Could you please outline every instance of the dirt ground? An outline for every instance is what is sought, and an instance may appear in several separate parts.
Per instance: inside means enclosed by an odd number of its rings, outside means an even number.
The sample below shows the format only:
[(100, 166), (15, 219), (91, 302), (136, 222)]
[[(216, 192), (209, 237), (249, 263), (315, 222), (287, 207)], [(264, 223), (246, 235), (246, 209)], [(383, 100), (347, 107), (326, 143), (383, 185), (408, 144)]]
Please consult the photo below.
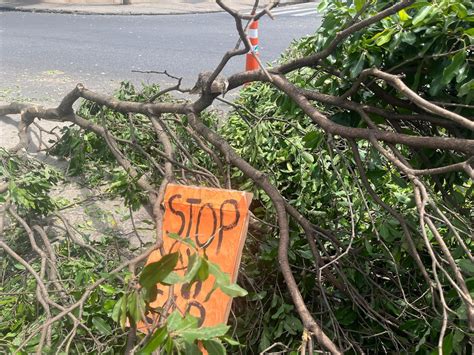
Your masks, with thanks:
[[(150, 217), (144, 209), (132, 213), (136, 230), (133, 226), (130, 211), (121, 200), (106, 198), (106, 186), (92, 189), (86, 186), (77, 178), (68, 178), (64, 183), (53, 191), (52, 195), (61, 199), (61, 204), (70, 206), (60, 211), (69, 221), (71, 225), (82, 238), (92, 240), (105, 236), (117, 238), (124, 238), (130, 240), (132, 246), (139, 246), (142, 241), (146, 243), (152, 241), (154, 237), (154, 232), (151, 228), (152, 224)], [(29, 131), (30, 142), (25, 153), (29, 156), (64, 172), (67, 168), (68, 162), (46, 154), (44, 149), (50, 145), (49, 139), (57, 139), (56, 134), (60, 134), (60, 128), (65, 125), (56, 122), (40, 121), (36, 120), (36, 124), (32, 125)], [(7, 149), (14, 147), (18, 142), (18, 131), (19, 115), (12, 115), (8, 116), (0, 116), (0, 147)], [(51, 226), (51, 231), (61, 238), (60, 230), (64, 229), (57, 226)], [(7, 103), (0, 100), (0, 106)], [(47, 103), (43, 106), (52, 106)]]

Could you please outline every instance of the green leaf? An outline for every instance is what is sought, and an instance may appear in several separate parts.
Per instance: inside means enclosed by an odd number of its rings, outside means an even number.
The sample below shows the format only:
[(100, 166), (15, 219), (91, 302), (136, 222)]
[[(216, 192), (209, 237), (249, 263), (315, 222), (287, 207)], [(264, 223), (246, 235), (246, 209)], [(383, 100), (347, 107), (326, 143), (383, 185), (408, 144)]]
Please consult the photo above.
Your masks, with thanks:
[(178, 251), (174, 253), (168, 254), (162, 257), (159, 261), (151, 263), (145, 266), (143, 270), (140, 275), (139, 282), (143, 287), (148, 288), (153, 286), (161, 282), (173, 271), (177, 264), (179, 256)]
[(201, 266), (202, 260), (202, 258), (196, 253), (193, 254), (188, 257), (188, 268), (186, 273), (183, 278), (183, 283), (192, 281), (193, 280)]
[(17, 298), (15, 297), (5, 297), (1, 299), (0, 300), (0, 306), (5, 305), (12, 303), (16, 303), (17, 302)]
[(142, 296), (141, 291), (140, 293), (138, 290), (129, 295), (128, 306), (128, 312), (135, 322), (137, 322), (142, 318), (142, 314), (144, 314), (145, 310), (145, 301)]
[(209, 273), (215, 277), (215, 282), (213, 288), (206, 297), (206, 302), (210, 298), (211, 294), (219, 287), (222, 291), (222, 292), (231, 297), (239, 297), (248, 295), (247, 291), (236, 284), (231, 284), (229, 275), (223, 272), (217, 264), (213, 263), (209, 263)]
[(446, 336), (445, 337), (443, 340), (442, 349), (444, 354), (448, 355), (452, 353), (453, 347), (453, 334), (452, 332)]
[(112, 314), (112, 319), (116, 322), (118, 323), (120, 318), (120, 315), (122, 304), (123, 301), (125, 296), (122, 296), (116, 303), (113, 309)]
[(211, 340), (212, 338), (219, 337), (225, 335), (230, 327), (224, 324), (219, 324), (214, 326), (197, 328), (191, 328), (177, 331), (177, 334), (182, 337), (189, 342), (193, 342), (196, 340)]
[(112, 330), (109, 324), (103, 319), (99, 317), (93, 317), (92, 320), (92, 322), (94, 326), (98, 331), (104, 335), (110, 335), (112, 331)]
[(144, 300), (147, 302), (151, 302), (155, 300), (157, 296), (158, 290), (157, 286), (156, 285), (148, 288), (144, 288)]
[(125, 330), (126, 325), (127, 321), (127, 295), (125, 294), (122, 298), (121, 306), (120, 311), (120, 317), (119, 322), (122, 329), (123, 330)]
[(365, 0), (355, 0), (354, 3), (355, 3), (355, 7), (357, 12), (360, 12), (364, 6), (366, 2)]
[(340, 309), (335, 312), (335, 315), (339, 323), (343, 325), (348, 326), (354, 322), (357, 318), (357, 313), (352, 310), (352, 309), (348, 307), (345, 307)]
[(452, 58), (452, 60), (450, 64), (444, 69), (443, 74), (443, 82), (444, 84), (448, 84), (454, 77), (457, 73), (459, 69), (464, 63), (466, 56), (466, 54), (464, 50), (455, 54)]
[(173, 354), (174, 342), (172, 337), (167, 337), (166, 342), (164, 348), (164, 353), (167, 354)]
[(197, 276), (198, 280), (203, 281), (207, 280), (209, 276), (209, 266), (207, 260), (203, 259), (202, 259), (200, 268), (199, 269), (197, 273)]
[(399, 11), (398, 14), (399, 17), (402, 22), (408, 21), (408, 20), (412, 18), (408, 15), (408, 13), (403, 9)]
[(314, 159), (313, 155), (307, 152), (304, 151), (301, 153), (304, 160), (308, 163), (313, 163), (314, 161)]
[(195, 242), (190, 238), (183, 238), (179, 235), (175, 233), (169, 233), (166, 235), (172, 239), (176, 240), (185, 244), (196, 250), (197, 248)]
[(379, 231), (380, 236), (386, 241), (388, 242), (392, 242), (395, 239), (393, 235), (395, 234), (396, 236), (396, 231), (395, 233), (391, 232), (393, 231), (393, 228), (389, 225), (386, 223), (385, 223), (380, 226)]
[(166, 285), (172, 285), (183, 282), (182, 281), (182, 278), (176, 272), (172, 272), (166, 276), (164, 280), (162, 280), (162, 283)]
[(248, 293), (247, 291), (238, 285), (234, 283), (235, 284), (227, 285), (220, 285), (220, 290), (221, 288), (222, 292), (231, 297), (242, 297), (247, 295)]
[(456, 311), (456, 314), (460, 320), (467, 320), (467, 311), (466, 306), (465, 304), (461, 304)]
[(303, 141), (306, 148), (313, 149), (317, 147), (320, 143), (323, 138), (322, 132), (318, 131), (311, 131), (307, 133), (306, 133), (304, 137), (303, 136)]
[(402, 43), (403, 42), (412, 45), (416, 42), (417, 37), (416, 36), (413, 32), (405, 31), (404, 31), (401, 36)]
[(385, 30), (386, 33), (383, 34), (377, 38), (375, 42), (377, 46), (381, 46), (389, 42), (391, 39), (394, 32), (394, 30)]
[(465, 335), (462, 331), (456, 330), (454, 331), (453, 340), (453, 349), (457, 355), (462, 353), (462, 349), (461, 348), (463, 340), (465, 336)]
[(226, 353), (225, 347), (223, 345), (219, 340), (204, 340), (203, 343), (204, 348), (206, 349), (209, 355), (225, 355)]
[(106, 285), (101, 285), (99, 286), (101, 290), (105, 293), (111, 295), (109, 294), (114, 294), (118, 291), (115, 288), (109, 285), (105, 284)]
[(232, 346), (241, 346), (242, 344), (232, 338), (228, 336), (224, 336), (220, 338), (225, 341), (227, 343)]
[(350, 77), (352, 78), (356, 78), (360, 73), (363, 70), (365, 61), (365, 52), (363, 52), (360, 56), (356, 64), (351, 67), (350, 72)]
[(469, 74), (468, 72), (469, 68), (467, 63), (464, 63), (459, 70), (456, 75), (456, 82), (459, 83), (463, 82), (468, 76)]
[(132, 292), (128, 297), (127, 302), (127, 309), (128, 313), (132, 318), (135, 322), (136, 321), (139, 319), (139, 314), (137, 318), (136, 316), (137, 300), (137, 294), (136, 292)]
[(181, 323), (182, 318), (183, 318), (178, 310), (175, 310), (168, 316), (166, 321), (167, 327), (167, 328), (169, 331), (173, 331), (177, 329)]
[(443, 85), (443, 77), (442, 73), (437, 73), (439, 74), (434, 74), (433, 76), (432, 83), (431, 81), (429, 92), (431, 96), (436, 96), (445, 85), (444, 83)]
[(421, 75), (424, 63), (423, 59), (419, 64), (417, 68), (411, 88), (412, 90), (417, 91), (420, 83)]
[(178, 333), (184, 330), (191, 329), (197, 329), (199, 321), (198, 319), (190, 314), (186, 314), (183, 318), (178, 310), (175, 310), (168, 316), (167, 321), (167, 328), (169, 332), (176, 332)]
[(356, 127), (360, 121), (360, 115), (359, 117), (356, 113), (350, 112), (339, 112), (337, 113), (336, 113), (330, 117), (331, 121), (332, 121), (338, 124), (350, 127)]
[(429, 327), (424, 333), (423, 335), (418, 342), (415, 348), (415, 352), (417, 353), (420, 349), (425, 344), (427, 340), (427, 336), (429, 335), (430, 331)]
[(474, 263), (469, 259), (459, 259), (461, 260), (457, 260), (457, 262), (462, 271), (470, 275), (474, 275)]
[(432, 12), (432, 7), (433, 6), (430, 5), (426, 6), (419, 12), (418, 13), (413, 20), (413, 22), (412, 22), (414, 26), (417, 26), (424, 21), (427, 16)]
[(452, 5), (451, 6), (451, 7), (456, 13), (459, 18), (463, 19), (468, 16), (468, 12), (465, 6), (461, 3), (456, 3)]
[(142, 355), (146, 355), (150, 354), (163, 344), (168, 334), (166, 327), (162, 327), (157, 329), (143, 349), (138, 353)]
[(213, 275), (215, 277), (216, 281), (219, 285), (229, 285), (230, 283), (230, 279), (229, 275), (223, 272), (217, 264), (210, 262), (208, 262), (209, 268), (209, 273)]
[(17, 264), (14, 264), (14, 267), (19, 270), (26, 270), (25, 266), (19, 263), (15, 263)]
[(464, 33), (468, 35), (469, 36), (474, 37), (474, 28), (470, 28), (466, 30), (464, 30)]
[(184, 342), (185, 349), (184, 350), (184, 354), (189, 355), (202, 355), (202, 351), (199, 348), (195, 343)]
[(328, 5), (328, 1), (327, 0), (323, 0), (318, 4), (317, 8), (318, 12), (321, 12), (325, 10)]
[(463, 84), (460, 88), (458, 94), (460, 96), (464, 96), (473, 91), (474, 91), (474, 79), (473, 79), (468, 82)]

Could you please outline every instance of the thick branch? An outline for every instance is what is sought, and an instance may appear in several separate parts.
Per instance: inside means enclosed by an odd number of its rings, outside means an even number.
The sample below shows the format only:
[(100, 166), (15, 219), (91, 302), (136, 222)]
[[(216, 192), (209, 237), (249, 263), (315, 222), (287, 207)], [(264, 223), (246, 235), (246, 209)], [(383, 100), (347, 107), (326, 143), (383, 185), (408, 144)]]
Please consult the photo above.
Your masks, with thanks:
[(198, 119), (194, 113), (190, 112), (188, 116), (191, 126), (208, 141), (221, 151), (223, 155), (228, 157), (229, 162), (240, 169), (243, 173), (254, 181), (258, 186), (264, 190), (273, 202), (277, 213), (280, 232), (280, 239), (278, 255), (281, 270), (286, 282), (296, 308), (306, 328), (310, 329), (314, 334), (319, 343), (334, 354), (341, 354), (341, 352), (316, 322), (306, 306), (293, 275), (289, 263), (288, 256), (289, 236), (288, 219), (285, 208), (285, 202), (279, 192), (268, 180), (263, 173), (254, 168), (239, 156), (235, 152), (229, 144), (218, 135), (207, 127)]
[(360, 139), (364, 139), (368, 140), (372, 137), (380, 141), (384, 141), (390, 143), (397, 143), (419, 148), (446, 149), (453, 150), (470, 154), (474, 154), (474, 141), (454, 138), (413, 136), (391, 132), (371, 129), (357, 128), (344, 126), (334, 123), (321, 113), (307, 100), (313, 96), (311, 91), (297, 88), (282, 76), (274, 76), (274, 85), (280, 89), (293, 99), (313, 121), (316, 124), (328, 133), (332, 134), (339, 135), (345, 138)]
[(368, 69), (362, 72), (361, 77), (364, 77), (370, 75), (380, 78), (384, 80), (396, 89), (402, 93), (419, 107), (424, 110), (448, 119), (462, 126), (474, 131), (474, 122), (462, 116), (434, 104), (422, 98), (408, 87), (398, 76), (384, 72), (378, 69), (372, 68), (373, 69)]

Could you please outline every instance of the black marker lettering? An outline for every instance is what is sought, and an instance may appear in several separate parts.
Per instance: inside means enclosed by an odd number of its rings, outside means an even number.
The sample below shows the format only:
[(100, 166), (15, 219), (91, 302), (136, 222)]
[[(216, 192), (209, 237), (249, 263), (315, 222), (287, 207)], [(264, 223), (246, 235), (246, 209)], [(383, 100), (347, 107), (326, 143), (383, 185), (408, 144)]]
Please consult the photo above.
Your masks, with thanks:
[(203, 323), (205, 319), (206, 314), (206, 310), (205, 309), (199, 302), (195, 301), (190, 301), (187, 306), (186, 311), (186, 313), (190, 312), (191, 308), (193, 307), (197, 308), (200, 314), (198, 318), (199, 318), (198, 326), (200, 327)]
[[(224, 231), (226, 231), (236, 227), (240, 218), (240, 213), (238, 210), (238, 204), (236, 200), (232, 199), (228, 200), (226, 200), (221, 204), (220, 211), (220, 223), (218, 245), (216, 251), (217, 255), (220, 251), (221, 246), (223, 238)], [(223, 225), (223, 221), (224, 215), (223, 208), (225, 204), (229, 204), (234, 206), (235, 210), (235, 220), (231, 223), (227, 225)]]
[[(172, 204), (175, 199), (183, 197), (179, 194), (177, 194), (172, 196), (171, 196), (168, 203), (170, 208), (171, 212), (179, 216), (181, 220), (181, 225), (179, 231), (176, 233), (181, 236), (185, 226), (185, 216), (183, 212), (175, 209)], [(172, 233), (174, 232), (166, 231), (167, 234)]]
[(181, 290), (181, 296), (186, 299), (190, 299), (191, 295), (191, 289), (194, 284), (195, 284), (194, 292), (192, 297), (195, 298), (199, 295), (202, 287), (202, 282), (200, 281), (198, 281), (192, 284), (186, 283), (182, 285)]
[(195, 204), (199, 204), (201, 201), (201, 199), (196, 199), (190, 198), (185, 201), (190, 204), (189, 209), (189, 219), (188, 226), (186, 234), (186, 238), (189, 238), (190, 236), (190, 232), (193, 220), (193, 215), (192, 211), (194, 203)]
[[(212, 203), (207, 203), (202, 206), (201, 207), (198, 213), (196, 228), (195, 235), (196, 244), (200, 247), (204, 246), (209, 240), (209, 238), (212, 238), (215, 234), (217, 227), (217, 216), (215, 211), (212, 207)], [(202, 213), (205, 207), (209, 208), (212, 213), (212, 219), (213, 223), (212, 232), (209, 237), (205, 242), (201, 243), (199, 239), (199, 229), (201, 221)]]

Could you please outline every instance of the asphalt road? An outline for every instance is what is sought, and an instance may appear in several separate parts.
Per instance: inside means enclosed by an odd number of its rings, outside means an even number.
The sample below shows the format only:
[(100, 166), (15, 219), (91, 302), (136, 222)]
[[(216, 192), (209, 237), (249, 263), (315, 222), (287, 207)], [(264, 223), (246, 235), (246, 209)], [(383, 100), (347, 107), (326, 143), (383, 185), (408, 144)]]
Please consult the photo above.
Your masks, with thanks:
[[(78, 82), (82, 82), (89, 88), (110, 92), (120, 80), (130, 80), (134, 82), (159, 82), (165, 85), (173, 83), (168, 79), (158, 75), (133, 73), (132, 70), (166, 70), (176, 76), (183, 77), (185, 85), (192, 85), (200, 71), (213, 69), (226, 51), (234, 46), (238, 37), (231, 17), (224, 13), (182, 15), (136, 16), (72, 15), (35, 13), (3, 12), (0, 16), (0, 102), (17, 97), (21, 99), (27, 98), (39, 102), (55, 102)], [(321, 18), (315, 11), (316, 3), (307, 3), (275, 10), (277, 15), (274, 21), (267, 18), (260, 20), (260, 45), (262, 62), (275, 61), (292, 40), (313, 32), (319, 26)], [(225, 70), (225, 74), (241, 71), (244, 66), (244, 57), (232, 59)]]

